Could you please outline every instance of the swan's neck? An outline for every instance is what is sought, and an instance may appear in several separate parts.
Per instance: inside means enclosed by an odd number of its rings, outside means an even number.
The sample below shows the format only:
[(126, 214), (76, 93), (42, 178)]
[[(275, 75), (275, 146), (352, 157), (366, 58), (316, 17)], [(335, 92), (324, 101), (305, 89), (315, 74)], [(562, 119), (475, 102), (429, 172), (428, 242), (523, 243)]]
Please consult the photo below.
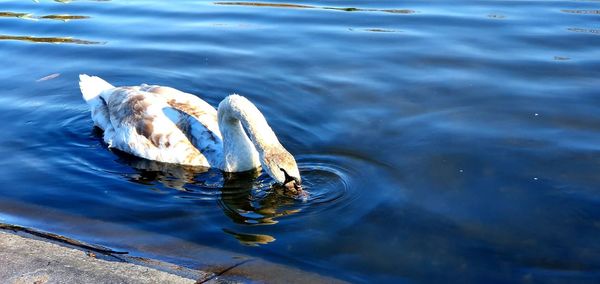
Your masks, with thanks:
[(228, 172), (237, 172), (250, 170), (260, 166), (259, 156), (263, 156), (268, 149), (280, 144), (276, 136), (268, 124), (261, 112), (249, 101), (243, 97), (236, 95), (231, 95), (226, 98), (219, 104), (218, 111), (219, 127), (223, 138), (224, 156), (224, 163), (222, 169)]

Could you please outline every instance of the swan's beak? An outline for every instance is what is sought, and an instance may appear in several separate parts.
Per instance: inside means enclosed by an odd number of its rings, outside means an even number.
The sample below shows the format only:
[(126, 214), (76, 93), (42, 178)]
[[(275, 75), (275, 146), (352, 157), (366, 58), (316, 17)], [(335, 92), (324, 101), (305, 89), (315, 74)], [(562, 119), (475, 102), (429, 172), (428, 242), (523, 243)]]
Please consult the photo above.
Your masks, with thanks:
[(286, 190), (286, 194), (300, 196), (298, 195), (303, 195), (304, 193), (302, 189), (301, 182), (300, 178), (290, 176), (287, 172), (287, 171), (282, 168), (279, 169), (284, 173), (285, 177), (285, 181), (283, 182), (283, 186)]
[(284, 184), (284, 186), (290, 194), (299, 195), (303, 193), (302, 187), (300, 183), (297, 179), (294, 179)]
[(307, 199), (309, 195), (306, 191), (304, 191), (301, 185), (299, 180), (296, 179), (285, 182), (284, 184), (275, 184), (274, 189), (280, 194), (287, 197), (296, 199), (305, 200)]

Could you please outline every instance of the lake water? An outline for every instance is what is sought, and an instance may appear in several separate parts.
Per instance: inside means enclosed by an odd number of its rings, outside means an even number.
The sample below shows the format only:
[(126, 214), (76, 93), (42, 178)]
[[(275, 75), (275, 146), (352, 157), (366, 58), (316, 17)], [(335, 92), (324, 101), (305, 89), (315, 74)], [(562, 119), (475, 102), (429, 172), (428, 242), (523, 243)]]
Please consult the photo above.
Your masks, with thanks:
[[(361, 1), (225, 2), (195, 1), (16, 1), (0, 2), (0, 83), (0, 168), (0, 221), (21, 224), (117, 248), (136, 245), (140, 252), (162, 249), (164, 259), (184, 262), (176, 243), (165, 244), (153, 239), (122, 235), (118, 230), (98, 236), (103, 223), (262, 258), (352, 282), (596, 282), (600, 281), (600, 24), (600, 1)], [(77, 83), (78, 73), (96, 74), (116, 85), (163, 84), (196, 94), (214, 106), (231, 92), (247, 96), (263, 112), (285, 147), (296, 156), (310, 197), (305, 202), (280, 196), (270, 190), (268, 176), (226, 176), (216, 169), (204, 172), (149, 162), (109, 150), (93, 129), (88, 107), (81, 98)], [(69, 223), (56, 216), (74, 216), (101, 223)]]

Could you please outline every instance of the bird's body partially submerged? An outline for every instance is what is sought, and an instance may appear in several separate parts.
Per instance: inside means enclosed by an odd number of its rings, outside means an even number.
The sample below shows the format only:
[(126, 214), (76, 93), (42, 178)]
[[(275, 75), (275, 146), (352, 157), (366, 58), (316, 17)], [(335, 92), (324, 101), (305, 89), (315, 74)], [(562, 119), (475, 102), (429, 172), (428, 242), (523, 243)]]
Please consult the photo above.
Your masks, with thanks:
[(100, 78), (80, 74), (80, 87), (84, 98), (90, 107), (94, 124), (104, 130), (103, 139), (109, 146), (146, 159), (163, 162), (194, 166), (215, 167), (227, 172), (238, 172), (252, 170), (262, 165), (266, 172), (280, 184), (294, 190), (298, 188), (301, 180), (297, 166), (293, 157), (281, 144), (261, 113), (250, 101), (240, 95), (230, 95), (221, 102), (217, 110), (196, 96), (168, 87), (146, 85), (122, 87), (115, 87)]

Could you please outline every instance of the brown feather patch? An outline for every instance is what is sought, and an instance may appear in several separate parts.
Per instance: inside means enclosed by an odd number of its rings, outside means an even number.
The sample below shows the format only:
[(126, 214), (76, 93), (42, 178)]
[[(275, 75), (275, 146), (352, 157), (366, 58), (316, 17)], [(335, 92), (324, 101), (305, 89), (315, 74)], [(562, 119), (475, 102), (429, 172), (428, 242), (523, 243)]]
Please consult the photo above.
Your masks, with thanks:
[[(154, 130), (153, 123), (152, 125), (153, 120), (149, 118), (145, 118), (141, 120), (136, 124), (136, 131), (138, 134), (150, 139), (151, 136)], [(158, 145), (153, 141), (152, 140), (153, 144)]]

